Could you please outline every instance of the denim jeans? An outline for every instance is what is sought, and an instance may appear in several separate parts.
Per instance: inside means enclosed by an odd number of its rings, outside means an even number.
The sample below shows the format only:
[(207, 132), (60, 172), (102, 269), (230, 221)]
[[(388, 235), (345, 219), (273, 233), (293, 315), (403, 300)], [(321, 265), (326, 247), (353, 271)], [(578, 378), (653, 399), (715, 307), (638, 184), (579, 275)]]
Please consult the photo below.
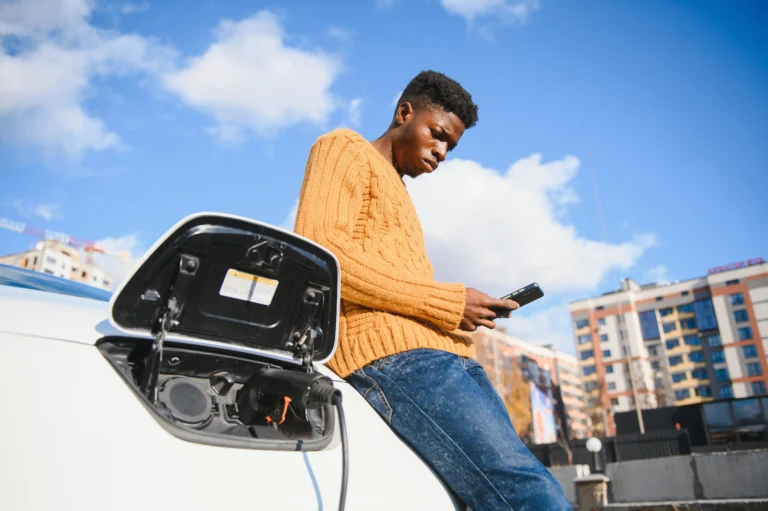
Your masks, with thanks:
[(354, 372), (347, 379), (391, 426), (443, 479), (473, 511), (528, 510), (571, 510), (561, 486), (520, 440), (511, 423), (506, 407), (489, 380), (483, 368), (476, 361), (438, 350), (418, 349), (382, 358)]

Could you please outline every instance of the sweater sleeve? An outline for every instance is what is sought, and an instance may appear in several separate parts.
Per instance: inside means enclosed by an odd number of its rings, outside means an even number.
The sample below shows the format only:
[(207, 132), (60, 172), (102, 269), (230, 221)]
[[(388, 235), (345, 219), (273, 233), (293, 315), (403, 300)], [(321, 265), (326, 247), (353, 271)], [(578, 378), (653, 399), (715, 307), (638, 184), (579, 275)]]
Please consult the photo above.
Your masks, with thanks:
[(351, 139), (341, 135), (328, 135), (319, 139), (311, 149), (300, 196), (295, 231), (299, 234), (320, 244), (333, 252), (340, 264), (342, 285), (341, 294), (343, 299), (369, 308), (422, 319), (446, 331), (452, 331), (457, 328), (463, 316), (466, 294), (463, 284), (446, 284), (398, 270), (374, 255), (364, 251), (360, 243), (353, 239), (353, 230), (362, 213), (365, 196), (370, 186), (371, 172), (364, 155)]

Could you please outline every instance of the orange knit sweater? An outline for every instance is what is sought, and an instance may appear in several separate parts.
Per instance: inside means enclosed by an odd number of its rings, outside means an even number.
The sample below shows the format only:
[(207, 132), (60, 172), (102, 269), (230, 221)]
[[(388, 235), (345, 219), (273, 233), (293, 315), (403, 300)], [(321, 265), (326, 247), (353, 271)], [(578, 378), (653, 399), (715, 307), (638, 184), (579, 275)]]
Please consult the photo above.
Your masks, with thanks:
[(339, 129), (320, 137), (311, 149), (300, 195), (295, 232), (331, 250), (339, 260), (341, 271), (341, 304), (338, 348), (328, 366), (342, 377), (384, 356), (418, 348), (430, 348), (448, 351), (463, 356), (474, 356), (474, 348), (469, 337), (456, 330), (463, 316), (466, 292), (464, 285), (435, 282), (431, 264), (426, 254), (420, 222), (404, 183), (393, 166), (364, 138), (351, 130)]

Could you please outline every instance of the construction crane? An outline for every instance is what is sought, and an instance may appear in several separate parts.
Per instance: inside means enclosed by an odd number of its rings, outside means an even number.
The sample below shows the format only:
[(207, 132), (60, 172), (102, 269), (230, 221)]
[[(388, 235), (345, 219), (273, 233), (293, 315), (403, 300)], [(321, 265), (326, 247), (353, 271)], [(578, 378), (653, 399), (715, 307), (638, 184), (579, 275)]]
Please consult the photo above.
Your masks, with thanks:
[(124, 263), (128, 262), (130, 255), (129, 251), (114, 252), (105, 249), (97, 243), (73, 237), (65, 233), (45, 229), (40, 229), (27, 224), (0, 217), (0, 229), (4, 229), (32, 236), (46, 240), (55, 240), (75, 248), (85, 251), (90, 258), (92, 254), (96, 253), (111, 257), (115, 257)]

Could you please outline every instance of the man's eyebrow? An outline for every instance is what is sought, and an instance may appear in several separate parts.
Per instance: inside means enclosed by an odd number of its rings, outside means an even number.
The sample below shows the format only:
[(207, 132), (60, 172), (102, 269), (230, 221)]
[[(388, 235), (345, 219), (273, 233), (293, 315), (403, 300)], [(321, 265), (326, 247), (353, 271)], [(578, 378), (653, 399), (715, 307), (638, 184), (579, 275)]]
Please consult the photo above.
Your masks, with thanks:
[(441, 123), (437, 123), (437, 124), (442, 131), (442, 135), (448, 139), (448, 147), (449, 151), (453, 150), (456, 146), (457, 145), (453, 140), (452, 134), (449, 128), (445, 127)]

